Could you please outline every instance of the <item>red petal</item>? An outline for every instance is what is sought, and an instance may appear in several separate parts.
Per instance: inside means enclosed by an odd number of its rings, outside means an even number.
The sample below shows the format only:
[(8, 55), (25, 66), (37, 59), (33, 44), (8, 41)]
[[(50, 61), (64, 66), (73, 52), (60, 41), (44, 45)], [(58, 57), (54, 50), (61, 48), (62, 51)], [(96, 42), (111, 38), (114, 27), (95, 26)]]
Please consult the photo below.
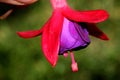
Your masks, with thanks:
[(41, 35), (44, 29), (45, 27), (46, 29), (46, 25), (47, 27), (49, 22), (46, 22), (45, 24), (41, 29), (37, 30), (33, 30), (20, 32), (17, 32), (18, 35), (23, 38), (31, 38)]
[(68, 7), (64, 7), (62, 11), (63, 15), (69, 19), (75, 21), (79, 22), (83, 22), (96, 23), (101, 22), (107, 19), (108, 17), (108, 13), (104, 10), (97, 10), (83, 11), (75, 11), (71, 9)]
[(17, 32), (18, 35), (23, 38), (32, 38), (40, 35), (43, 31), (43, 29), (39, 29), (41, 30), (33, 30), (20, 32)]
[(92, 24), (88, 23), (87, 22), (87, 27), (86, 25), (88, 32), (89, 30), (89, 34), (96, 37), (101, 39), (104, 40), (109, 40), (109, 39), (106, 34), (101, 31), (96, 25), (91, 23)]
[(18, 35), (23, 38), (30, 38), (35, 37), (41, 34), (42, 31), (40, 30), (31, 30), (31, 31), (19, 32), (17, 32)]
[(58, 59), (58, 55), (60, 43), (60, 36), (63, 23), (63, 17), (60, 10), (55, 10), (52, 15), (52, 16), (49, 21), (49, 25), (44, 29), (42, 36), (42, 46), (44, 54), (47, 59), (51, 64), (53, 66), (55, 66)]

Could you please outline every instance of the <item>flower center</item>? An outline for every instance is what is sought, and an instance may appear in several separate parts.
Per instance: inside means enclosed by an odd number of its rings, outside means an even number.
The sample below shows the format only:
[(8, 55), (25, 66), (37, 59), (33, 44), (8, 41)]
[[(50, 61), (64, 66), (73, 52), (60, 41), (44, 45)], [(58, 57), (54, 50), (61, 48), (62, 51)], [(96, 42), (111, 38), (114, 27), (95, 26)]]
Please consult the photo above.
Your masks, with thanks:
[(66, 0), (50, 0), (51, 3), (54, 9), (59, 8), (61, 8), (65, 6), (66, 4), (67, 6)]

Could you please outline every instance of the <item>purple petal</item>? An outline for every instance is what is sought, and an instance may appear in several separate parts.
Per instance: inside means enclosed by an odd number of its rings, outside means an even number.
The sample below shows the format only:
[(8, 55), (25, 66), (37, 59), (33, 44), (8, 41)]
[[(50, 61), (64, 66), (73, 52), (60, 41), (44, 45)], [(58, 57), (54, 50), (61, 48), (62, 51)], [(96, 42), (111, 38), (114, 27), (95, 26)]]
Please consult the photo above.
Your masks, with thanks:
[(75, 22), (73, 22), (65, 18), (64, 17), (63, 29), (62, 30), (60, 44), (60, 54), (62, 54), (66, 51), (73, 50), (77, 48), (81, 49), (82, 48), (87, 46), (90, 42), (90, 40), (88, 36), (89, 36), (87, 29), (83, 27), (79, 24)]

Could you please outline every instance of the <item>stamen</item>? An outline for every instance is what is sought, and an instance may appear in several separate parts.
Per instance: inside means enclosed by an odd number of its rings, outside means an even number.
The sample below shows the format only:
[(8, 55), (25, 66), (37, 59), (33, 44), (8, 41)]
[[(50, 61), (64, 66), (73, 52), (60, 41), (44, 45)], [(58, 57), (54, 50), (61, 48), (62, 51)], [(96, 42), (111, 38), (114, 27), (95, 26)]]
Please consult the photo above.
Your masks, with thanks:
[(68, 57), (68, 52), (66, 52), (62, 55), (66, 58)]
[(71, 67), (73, 72), (77, 72), (78, 71), (78, 67), (77, 63), (74, 58), (74, 55), (72, 51), (70, 51), (70, 54), (72, 62)]

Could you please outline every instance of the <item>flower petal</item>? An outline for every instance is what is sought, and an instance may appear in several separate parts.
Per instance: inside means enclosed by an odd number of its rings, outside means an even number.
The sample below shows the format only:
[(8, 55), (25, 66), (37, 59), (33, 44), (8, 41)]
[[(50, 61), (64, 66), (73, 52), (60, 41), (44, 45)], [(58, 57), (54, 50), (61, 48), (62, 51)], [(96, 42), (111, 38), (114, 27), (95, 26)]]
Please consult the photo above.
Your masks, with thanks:
[(46, 28), (47, 27), (49, 22), (46, 22), (45, 24), (41, 29), (37, 30), (33, 30), (20, 32), (17, 32), (18, 35), (23, 38), (32, 38), (38, 36), (42, 34), (45, 27)]
[(91, 23), (87, 23), (86, 26), (87, 30), (88, 30), (90, 35), (94, 36), (103, 40), (109, 40), (109, 39), (106, 34), (101, 31), (96, 25)]
[(23, 38), (32, 38), (38, 36), (42, 33), (42, 32), (41, 28), (40, 30), (33, 30), (20, 32), (17, 32), (18, 35)]
[(37, 1), (38, 0), (0, 0), (0, 2), (10, 4), (15, 5), (19, 5), (19, 6), (31, 4)]
[(24, 5), (24, 4), (19, 2), (16, 0), (0, 0), (1, 3), (5, 3), (15, 5)]
[(71, 20), (79, 22), (83, 22), (96, 23), (101, 22), (107, 19), (108, 17), (108, 13), (104, 10), (97, 10), (83, 11), (75, 11), (66, 6), (66, 7), (63, 8), (62, 12), (64, 16)]
[(24, 3), (24, 5), (31, 4), (39, 0), (15, 0), (21, 3)]
[(72, 50), (75, 50), (85, 48), (90, 42), (89, 35), (87, 29), (85, 27), (81, 26), (82, 25), (75, 22), (73, 22), (65, 18), (64, 17), (64, 21), (61, 35), (60, 44), (60, 48), (59, 53), (60, 55), (64, 54), (64, 52)]
[(47, 28), (44, 29), (42, 36), (42, 46), (44, 54), (47, 59), (51, 64), (53, 67), (55, 66), (58, 59), (58, 55), (60, 43), (60, 36), (63, 23), (63, 17), (59, 9), (57, 9), (53, 12), (52, 16), (49, 21), (49, 26), (48, 24)]

